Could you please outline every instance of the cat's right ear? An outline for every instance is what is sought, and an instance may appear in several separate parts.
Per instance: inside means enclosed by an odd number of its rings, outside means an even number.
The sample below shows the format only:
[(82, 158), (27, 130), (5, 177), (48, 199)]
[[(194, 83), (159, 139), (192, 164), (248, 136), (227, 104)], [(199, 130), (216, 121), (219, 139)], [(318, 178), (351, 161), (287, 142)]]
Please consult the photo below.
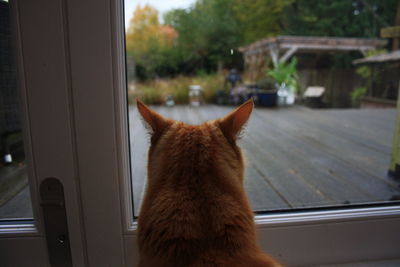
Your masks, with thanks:
[(137, 107), (139, 112), (146, 123), (149, 127), (151, 131), (151, 133), (153, 137), (157, 137), (161, 136), (164, 131), (170, 126), (171, 122), (171, 121), (163, 117), (148, 107), (143, 103), (139, 100), (137, 98)]
[(250, 99), (229, 114), (222, 118), (223, 119), (218, 120), (220, 128), (227, 139), (232, 142), (235, 142), (248, 120), (252, 112), (254, 105), (253, 101), (254, 100)]

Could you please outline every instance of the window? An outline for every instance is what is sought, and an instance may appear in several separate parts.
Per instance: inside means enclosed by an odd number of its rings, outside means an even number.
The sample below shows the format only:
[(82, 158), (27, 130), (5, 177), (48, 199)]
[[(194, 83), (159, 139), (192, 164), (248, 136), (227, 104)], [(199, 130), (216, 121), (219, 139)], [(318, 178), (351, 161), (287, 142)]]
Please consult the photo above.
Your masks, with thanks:
[[(314, 265), (332, 263), (361, 262), (399, 257), (395, 243), (399, 187), (398, 181), (388, 176), (395, 130), (398, 77), (398, 63), (374, 64), (392, 50), (392, 41), (380, 38), (379, 31), (386, 24), (391, 25), (395, 16), (395, 1), (333, 1), (329, 3), (304, 1), (283, 2), (279, 1), (224, 1), (201, 0), (165, 7), (168, 2), (125, 2), (126, 54), (129, 105), (137, 97), (167, 117), (194, 124), (225, 115), (235, 106), (251, 95), (256, 103), (256, 109), (249, 123), (241, 144), (248, 158), (245, 187), (253, 208), (262, 246), (287, 265)], [(129, 119), (134, 215), (138, 217), (146, 176), (146, 135), (134, 106), (129, 106)], [(200, 102), (196, 91), (202, 91)]]
[[(20, 32), (17, 36), (18, 66), (23, 67), (22, 86), (22, 114), (30, 116), (25, 122), (25, 150), (29, 163), (32, 203), (35, 225), (24, 226), (19, 222), (1, 221), (0, 226), (0, 262), (2, 266), (50, 266), (49, 261), (51, 254), (46, 242), (46, 232), (51, 229), (44, 225), (38, 190), (40, 184), (46, 177), (54, 177), (63, 182), (72, 261), (74, 266), (133, 266), (137, 259), (136, 233), (131, 197), (131, 182), (129, 178), (128, 137), (125, 72), (125, 68), (122, 2), (103, 0), (71, 0), (62, 2), (46, 1), (42, 2), (22, 1), (11, 1)], [(311, 211), (271, 212), (256, 217), (260, 241), (263, 247), (288, 265), (312, 265), (398, 258), (399, 206), (386, 206), (372, 207)], [(189, 122), (194, 119), (188, 113), (186, 118)], [(160, 107), (161, 112), (174, 110)], [(135, 141), (131, 132), (132, 146)]]
[(23, 138), (19, 96), (17, 88), (16, 61), (14, 57), (15, 53), (15, 48), (13, 44), (11, 32), (10, 7), (8, 2), (0, 1), (0, 34), (1, 38), (0, 43), (0, 137), (0, 151), (1, 155), (0, 170), (0, 220), (21, 219), (33, 218), (30, 194), (28, 183), (28, 175), (25, 157)]
[[(303, 1), (285, 2), (253, 2), (201, 0), (184, 2), (176, 6), (168, 1), (158, 2), (125, 1), (125, 14), (129, 113), (134, 209), (137, 217), (145, 185), (146, 169), (147, 135), (134, 106), (134, 99), (138, 97), (167, 117), (193, 124), (220, 117), (251, 96), (257, 106), (240, 143), (248, 159), (245, 187), (254, 211), (258, 213), (305, 209), (349, 207), (383, 204), (396, 204), (400, 199), (400, 183), (388, 175), (395, 129), (399, 60), (381, 61), (380, 58), (391, 57), (390, 50), (398, 48), (396, 44), (380, 37), (380, 29), (394, 22), (396, 1), (379, 2), (375, 1), (340, 1), (315, 3)], [(333, 15), (326, 18), (326, 11)]]

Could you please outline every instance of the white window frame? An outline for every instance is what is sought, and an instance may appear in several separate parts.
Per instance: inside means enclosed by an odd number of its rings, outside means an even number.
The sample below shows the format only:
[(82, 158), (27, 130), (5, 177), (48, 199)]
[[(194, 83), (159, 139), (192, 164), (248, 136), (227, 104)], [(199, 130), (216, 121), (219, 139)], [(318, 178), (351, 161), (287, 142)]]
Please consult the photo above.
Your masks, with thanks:
[[(389, 205), (380, 207), (352, 208), (342, 208), (318, 211), (288, 212), (270, 215), (259, 215), (254, 218), (258, 229), (259, 239), (263, 247), (287, 265), (301, 266), (340, 263), (400, 259), (400, 206)], [(126, 254), (126, 263), (136, 263), (137, 249), (135, 232), (136, 224), (132, 219), (132, 206), (125, 205), (125, 222), (128, 222), (124, 237), (127, 251), (134, 252)], [(116, 59), (120, 69), (124, 69), (125, 63), (124, 59), (125, 53), (123, 33), (123, 22), (121, 13), (115, 15), (116, 29)], [(123, 118), (119, 134), (120, 142), (124, 147), (128, 147), (126, 134), (127, 128), (127, 109), (124, 107), (118, 110), (119, 118)], [(131, 200), (126, 197), (131, 195), (130, 175), (121, 176), (122, 191), (126, 202)], [(125, 74), (117, 73), (115, 79), (120, 79), (120, 88), (116, 87), (119, 96), (124, 96), (126, 89)], [(126, 103), (126, 99), (117, 99), (117, 106), (122, 107), (121, 103)], [(127, 169), (129, 162), (123, 162), (122, 167)], [(128, 156), (125, 150), (124, 156)], [(123, 5), (119, 3), (119, 8)]]
[[(56, 175), (61, 176), (70, 171), (75, 179), (68, 177), (61, 178), (66, 187), (67, 209), (74, 266), (134, 266), (138, 259), (138, 252), (136, 240), (136, 223), (133, 217), (132, 197), (129, 156), (128, 120), (126, 94), (123, 0), (75, 0), (37, 1), (21, 0), (19, 4), (25, 8), (36, 3), (46, 10), (57, 11), (62, 19), (64, 44), (62, 48), (64, 61), (60, 63), (65, 69), (67, 80), (59, 85), (64, 84), (68, 99), (64, 99), (66, 111), (65, 116), (70, 126), (70, 132), (67, 137), (71, 146), (57, 148), (58, 152), (66, 152), (71, 166)], [(263, 247), (287, 265), (313, 265), (400, 258), (400, 206), (375, 207), (286, 213), (256, 216), (259, 238)], [(30, 173), (34, 202), (34, 209), (37, 225), (21, 226), (11, 225), (0, 228), (0, 259), (11, 258), (11, 252), (17, 245), (24, 248), (26, 257), (35, 257), (33, 251), (40, 252), (41, 257), (47, 256), (43, 251), (43, 235), (40, 209), (37, 203), (37, 186), (42, 178), (37, 170)], [(48, 142), (43, 137), (28, 128), (30, 134), (25, 140), (31, 140), (35, 145)], [(26, 97), (27, 113), (32, 114), (28, 121), (28, 127), (34, 124), (36, 114), (29, 105), (32, 98)], [(28, 150), (35, 154), (28, 157), (35, 161), (41, 157), (42, 150), (36, 148), (30, 150), (33, 144), (27, 143)], [(29, 50), (29, 44), (22, 48), (23, 53), (35, 53), (34, 49)], [(59, 117), (49, 116), (45, 119), (56, 122)], [(54, 38), (40, 32), (38, 38)], [(35, 52), (44, 54), (47, 52), (40, 48)], [(50, 88), (46, 88), (45, 93), (51, 93)], [(38, 169), (44, 166), (34, 163)], [(29, 77), (22, 77), (30, 82)], [(42, 79), (46, 78), (39, 72)]]
[[(288, 212), (270, 215), (258, 215), (255, 219), (257, 225), (260, 242), (264, 248), (286, 264), (291, 265), (312, 265), (379, 260), (400, 259), (400, 206), (390, 206), (359, 208), (346, 208), (321, 211), (295, 212)], [(115, 24), (116, 61), (119, 66), (115, 79), (120, 80), (119, 85), (116, 89), (121, 91), (117, 94), (123, 98), (126, 89), (125, 74), (121, 75), (118, 71), (124, 69), (125, 63), (124, 59), (125, 53), (123, 34), (123, 23), (121, 11), (115, 14)], [(131, 205), (125, 205), (125, 232), (124, 237), (127, 251), (134, 252), (126, 254), (126, 262), (131, 264), (136, 262), (137, 248), (135, 240), (136, 223), (132, 220), (132, 209)], [(123, 118), (119, 127), (120, 144), (128, 148), (126, 133), (127, 129), (127, 116), (126, 107), (121, 104), (126, 102), (125, 98), (116, 99), (116, 105), (122, 107), (116, 117)], [(132, 194), (131, 189), (130, 178), (126, 173), (121, 177), (121, 191), (125, 200), (131, 202), (127, 197)], [(127, 169), (129, 162), (123, 161), (121, 167)], [(127, 151), (122, 151), (124, 156), (127, 157)], [(122, 3), (118, 4), (117, 10), (121, 8)]]
[(74, 266), (85, 266), (87, 262), (84, 222), (80, 197), (77, 160), (73, 122), (73, 108), (71, 104), (72, 89), (69, 77), (70, 73), (68, 47), (67, 40), (68, 34), (66, 26), (67, 22), (66, 11), (67, 6), (65, 1), (10, 1), (10, 7), (15, 45), (15, 53), (18, 72), (17, 86), (20, 94), (22, 115), (25, 153), (28, 164), (28, 175), (34, 220), (26, 223), (17, 220), (13, 222), (2, 220), (0, 228), (0, 266), (49, 266), (49, 262), (42, 211), (39, 198), (39, 186), (45, 178), (55, 177), (63, 184), (65, 196), (65, 202), (69, 232), (69, 241), (71, 245), (72, 262)]

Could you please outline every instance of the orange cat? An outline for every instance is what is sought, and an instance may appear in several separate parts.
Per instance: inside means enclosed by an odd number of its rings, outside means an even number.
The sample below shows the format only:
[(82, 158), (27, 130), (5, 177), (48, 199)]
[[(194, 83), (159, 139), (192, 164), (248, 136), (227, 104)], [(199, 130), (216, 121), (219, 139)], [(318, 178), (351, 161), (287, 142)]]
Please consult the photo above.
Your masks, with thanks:
[(139, 267), (227, 266), (231, 267), (240, 266), (252, 267), (263, 266), (280, 266), (275, 260), (261, 251), (256, 242), (255, 228), (252, 211), (243, 188), (244, 163), (241, 151), (236, 144), (237, 137), (252, 112), (254, 102), (248, 101), (222, 119), (211, 121), (195, 126), (167, 119), (153, 111), (137, 100), (137, 108), (151, 130), (151, 143), (148, 159), (148, 180), (147, 189), (139, 217), (138, 228), (138, 238), (140, 254)]

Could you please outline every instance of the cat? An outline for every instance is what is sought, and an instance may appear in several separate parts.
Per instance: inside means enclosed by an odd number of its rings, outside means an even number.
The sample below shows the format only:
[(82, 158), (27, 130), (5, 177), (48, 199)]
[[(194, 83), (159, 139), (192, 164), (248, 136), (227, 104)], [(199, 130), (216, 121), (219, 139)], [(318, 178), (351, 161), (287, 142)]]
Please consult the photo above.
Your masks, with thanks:
[(263, 252), (257, 244), (253, 214), (243, 187), (244, 162), (242, 153), (236, 142), (253, 109), (253, 101), (249, 100), (223, 118), (211, 121), (195, 126), (165, 118), (155, 112), (138, 100), (137, 105), (138, 110), (151, 132), (151, 143), (148, 155), (148, 176), (147, 187), (138, 220), (139, 267), (184, 267), (223, 266), (236, 267), (281, 266), (277, 261)]

